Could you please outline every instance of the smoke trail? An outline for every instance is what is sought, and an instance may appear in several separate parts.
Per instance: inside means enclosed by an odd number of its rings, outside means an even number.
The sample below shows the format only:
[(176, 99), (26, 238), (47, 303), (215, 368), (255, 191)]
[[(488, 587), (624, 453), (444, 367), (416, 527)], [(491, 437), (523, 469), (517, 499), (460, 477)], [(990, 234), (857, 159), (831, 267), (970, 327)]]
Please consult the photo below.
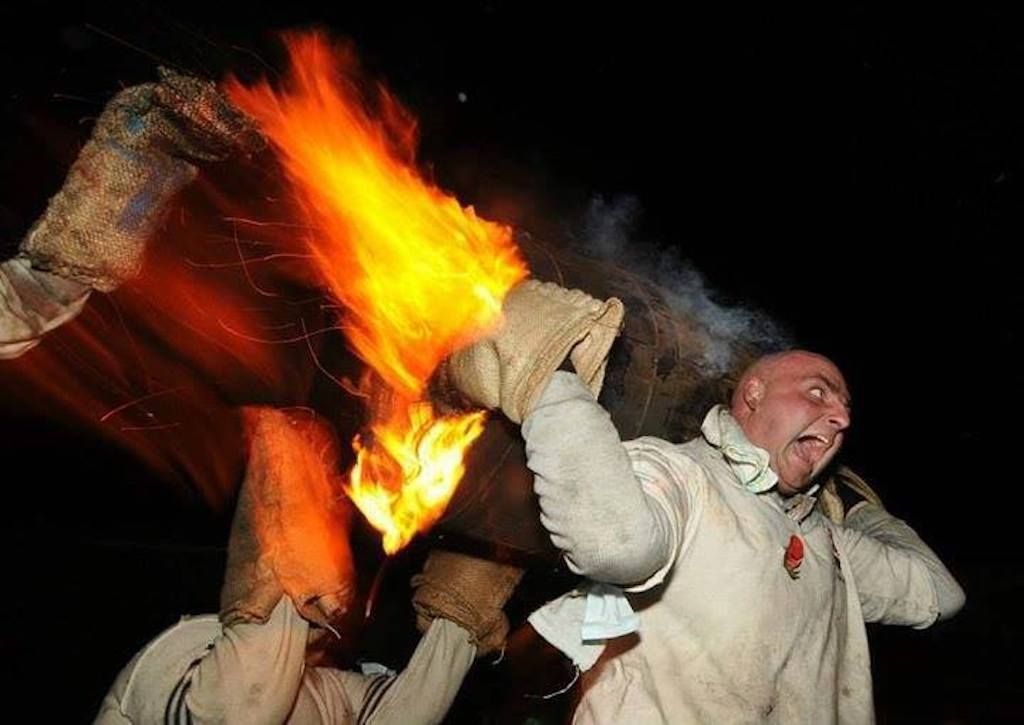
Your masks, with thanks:
[(577, 250), (588, 256), (605, 260), (643, 276), (661, 286), (672, 309), (696, 322), (702, 329), (706, 338), (703, 363), (711, 374), (721, 374), (733, 368), (736, 348), (743, 347), (761, 353), (773, 352), (794, 346), (789, 334), (779, 323), (760, 310), (747, 306), (725, 306), (715, 301), (715, 290), (708, 285), (703, 275), (676, 251), (649, 241), (638, 240), (634, 231), (643, 211), (638, 199), (632, 196), (618, 196), (607, 200), (599, 195), (591, 200), (580, 224), (580, 233), (574, 235)]

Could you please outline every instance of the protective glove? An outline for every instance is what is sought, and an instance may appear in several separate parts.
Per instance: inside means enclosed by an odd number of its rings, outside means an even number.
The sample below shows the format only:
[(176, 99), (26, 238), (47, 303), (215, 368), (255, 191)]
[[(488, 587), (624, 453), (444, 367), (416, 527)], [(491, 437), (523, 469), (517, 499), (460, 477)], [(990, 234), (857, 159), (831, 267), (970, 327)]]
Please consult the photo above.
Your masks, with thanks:
[(620, 332), (625, 308), (617, 298), (600, 301), (579, 290), (570, 290), (551, 283), (528, 280), (516, 286), (507, 294), (503, 304), (503, 322), (494, 333), (452, 354), (439, 369), (440, 389), (455, 389), (474, 404), (489, 409), (499, 408), (512, 422), (521, 423), (531, 410), (553, 374), (568, 356), (576, 372), (596, 397), (602, 386), (610, 347)]
[(192, 162), (220, 160), (235, 151), (250, 153), (265, 144), (253, 122), (230, 105), (214, 84), (161, 68), (161, 81), (126, 88), (110, 101), (95, 124), (91, 137), (70, 169), (62, 189), (51, 199), (43, 216), (32, 227), (21, 244), (19, 255), (29, 260), (34, 268), (66, 277), (101, 291), (110, 291), (139, 273), (147, 241), (163, 222), (172, 198), (198, 173)]
[(835, 473), (822, 485), (818, 498), (818, 504), (822, 511), (833, 523), (842, 524), (855, 507), (865, 502), (872, 503), (884, 508), (882, 501), (878, 495), (864, 479), (845, 466), (839, 466)]
[(417, 615), (417, 628), (424, 633), (434, 619), (439, 617), (457, 624), (469, 632), (480, 656), (501, 649), (504, 645), (509, 626), (503, 607), (523, 574), (523, 569), (468, 555), (434, 548), (429, 554), (421, 573), (413, 577), (412, 584), (414, 588), (413, 605)]
[(227, 567), (221, 595), (221, 619), (226, 626), (236, 622), (266, 622), (282, 594), (290, 597), (303, 618), (327, 628), (341, 619), (353, 599), (355, 582), (353, 562), (347, 536), (349, 512), (338, 475), (336, 442), (328, 426), (307, 411), (289, 413), (271, 408), (251, 407), (243, 410), (249, 443), (249, 458), (230, 534)]

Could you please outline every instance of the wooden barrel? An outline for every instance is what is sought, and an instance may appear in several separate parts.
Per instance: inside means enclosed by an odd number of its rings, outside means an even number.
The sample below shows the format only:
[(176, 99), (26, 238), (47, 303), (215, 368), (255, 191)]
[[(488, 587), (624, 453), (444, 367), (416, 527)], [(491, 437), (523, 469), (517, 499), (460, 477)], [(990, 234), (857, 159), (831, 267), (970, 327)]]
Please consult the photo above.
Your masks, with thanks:
[[(678, 294), (607, 262), (586, 258), (523, 236), (519, 242), (535, 278), (584, 291), (597, 298), (619, 297), (626, 308), (623, 331), (613, 346), (600, 399), (624, 440), (650, 435), (677, 443), (697, 436), (704, 415), (713, 404), (726, 401), (740, 372), (763, 351), (746, 340), (722, 339), (702, 321), (671, 302)], [(532, 489), (533, 477), (526, 465), (524, 445), (517, 426), (495, 413), (467, 456), (467, 472), (436, 529), (532, 556), (551, 557), (557, 554), (539, 520), (539, 508)]]

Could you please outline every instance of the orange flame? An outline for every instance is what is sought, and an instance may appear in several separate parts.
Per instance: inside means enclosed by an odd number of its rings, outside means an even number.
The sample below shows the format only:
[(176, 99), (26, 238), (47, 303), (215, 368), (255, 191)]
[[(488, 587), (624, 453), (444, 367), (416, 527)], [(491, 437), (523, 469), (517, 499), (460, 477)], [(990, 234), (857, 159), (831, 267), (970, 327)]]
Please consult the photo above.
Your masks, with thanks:
[[(384, 549), (390, 553), (398, 550), (408, 541), (410, 534), (431, 526), (443, 511), (464, 471), (463, 451), (482, 432), (485, 414), (481, 412), (450, 418), (437, 418), (429, 403), (418, 403), (407, 408), (408, 419), (373, 427), (374, 441), (387, 455), (383, 456), (368, 453), (358, 438), (353, 442), (359, 458), (350, 475), (351, 485), (350, 494), (370, 523), (382, 532)], [(397, 477), (406, 482), (400, 491), (394, 491), (378, 484)]]
[(264, 81), (249, 88), (232, 79), (226, 87), (234, 103), (255, 118), (278, 151), (287, 172), (319, 230), (307, 243), (331, 294), (344, 306), (343, 328), (354, 349), (394, 394), (371, 411), (373, 436), (369, 444), (354, 443), (359, 457), (352, 473), (350, 495), (371, 523), (385, 534), (385, 550), (392, 553), (441, 515), (461, 476), (463, 453), (482, 430), (482, 414), (445, 420), (422, 402), (425, 385), (440, 361), (499, 322), (503, 295), (528, 274), (508, 227), (489, 222), (421, 178), (413, 167), (417, 127), (409, 114), (381, 88), (373, 104), (360, 92), (354, 55), (346, 48), (331, 48), (321, 34), (286, 35), (292, 66), (279, 92)]

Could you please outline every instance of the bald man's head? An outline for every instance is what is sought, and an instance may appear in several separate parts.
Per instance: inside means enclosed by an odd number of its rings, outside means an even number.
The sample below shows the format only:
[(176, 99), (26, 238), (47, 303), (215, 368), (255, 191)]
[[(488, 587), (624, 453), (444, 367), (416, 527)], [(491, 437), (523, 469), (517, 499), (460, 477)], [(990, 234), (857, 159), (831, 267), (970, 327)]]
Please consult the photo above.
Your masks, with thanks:
[(837, 453), (843, 442), (844, 432), (849, 427), (849, 392), (844, 378), (833, 362), (818, 354), (801, 350), (792, 350), (763, 357), (753, 363), (741, 376), (731, 402), (732, 413), (751, 442), (769, 452), (771, 468), (779, 475), (779, 491), (786, 496), (804, 490)]

